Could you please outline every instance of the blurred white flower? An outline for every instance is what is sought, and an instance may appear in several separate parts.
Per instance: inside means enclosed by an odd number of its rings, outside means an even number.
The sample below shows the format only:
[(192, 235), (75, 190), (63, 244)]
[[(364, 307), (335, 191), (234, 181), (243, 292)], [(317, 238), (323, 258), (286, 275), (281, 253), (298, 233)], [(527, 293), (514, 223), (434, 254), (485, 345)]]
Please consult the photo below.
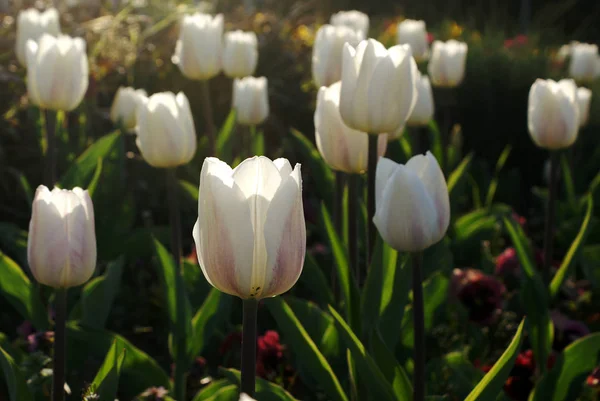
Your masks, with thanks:
[(225, 33), (225, 41), (223, 53), (223, 69), (226, 75), (233, 78), (241, 78), (247, 76), (253, 75), (258, 61), (258, 44), (255, 32), (244, 32), (240, 30)]
[(598, 46), (593, 44), (580, 43), (571, 45), (569, 72), (571, 77), (579, 81), (589, 82), (595, 79), (598, 74), (598, 65), (599, 61)]
[(239, 124), (246, 125), (257, 125), (262, 123), (269, 116), (268, 87), (268, 83), (267, 78), (263, 77), (256, 78), (252, 77), (247, 77), (240, 79), (235, 79), (234, 83), (233, 98), (233, 106), (236, 110), (237, 120)]
[(417, 60), (423, 60), (428, 57), (429, 49), (427, 36), (426, 23), (422, 20), (416, 20), (406, 19), (398, 24), (397, 31), (397, 44), (409, 44), (411, 47), (413, 55)]
[(369, 29), (369, 19), (368, 15), (359, 11), (353, 10), (351, 11), (341, 11), (336, 13), (332, 15), (330, 19), (330, 23), (335, 26), (345, 26), (351, 28), (356, 31), (361, 33), (365, 39), (368, 35)]
[(111, 121), (115, 124), (122, 124), (123, 127), (128, 130), (133, 130), (137, 124), (136, 114), (139, 106), (144, 104), (147, 99), (147, 94), (145, 90), (141, 89), (136, 90), (130, 87), (120, 87), (117, 92), (114, 98), (110, 113)]
[(50, 8), (43, 12), (39, 12), (37, 9), (31, 8), (19, 12), (17, 19), (16, 46), (15, 50), (17, 58), (21, 65), (27, 66), (26, 48), (28, 40), (38, 41), (44, 33), (53, 36), (58, 36), (60, 32), (59, 12), (54, 8)]
[(431, 58), (428, 65), (428, 72), (431, 82), (434, 87), (455, 87), (461, 84), (464, 78), (465, 72), (468, 47), (467, 43), (450, 40), (446, 42), (438, 41), (433, 42)]
[(352, 46), (356, 46), (364, 37), (362, 33), (346, 26), (336, 26), (325, 24), (318, 29), (313, 47), (312, 60), (312, 75), (317, 87), (325, 86), (329, 86), (341, 79), (342, 61), (342, 55), (344, 44), (348, 43)]
[(407, 121), (407, 125), (418, 126), (427, 126), (432, 119), (434, 114), (434, 103), (432, 90), (428, 76), (419, 74), (417, 81), (417, 100), (414, 108)]

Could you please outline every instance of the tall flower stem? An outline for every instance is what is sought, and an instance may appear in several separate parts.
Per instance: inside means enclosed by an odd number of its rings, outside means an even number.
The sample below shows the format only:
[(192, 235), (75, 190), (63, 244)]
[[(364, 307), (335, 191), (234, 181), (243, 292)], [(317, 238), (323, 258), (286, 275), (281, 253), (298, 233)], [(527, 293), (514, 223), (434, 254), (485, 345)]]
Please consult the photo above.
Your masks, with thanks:
[(555, 206), (555, 202), (558, 179), (560, 162), (559, 152), (553, 150), (550, 154), (550, 175), (548, 193), (548, 199), (546, 212), (544, 242), (544, 258), (543, 262), (544, 266), (543, 273), (544, 282), (549, 284), (551, 276), (550, 272), (553, 249), (553, 239)]
[(359, 233), (358, 227), (360, 212), (359, 208), (360, 198), (360, 193), (359, 189), (360, 183), (360, 176), (356, 174), (352, 174), (348, 176), (348, 235), (349, 251), (350, 269), (354, 274), (357, 285), (360, 285), (361, 276), (359, 258)]
[(67, 289), (60, 288), (55, 291), (55, 324), (54, 343), (53, 366), (53, 376), (52, 401), (64, 401), (65, 397), (64, 386), (65, 382), (66, 360), (66, 325), (67, 303)]
[[(334, 226), (339, 237), (343, 241), (345, 234), (343, 231), (344, 223), (344, 202), (345, 182), (346, 182), (344, 173), (336, 170), (335, 175), (335, 188), (333, 210)], [(335, 269), (331, 269), (331, 284), (332, 292), (335, 296), (337, 292), (337, 274)]]
[[(171, 245), (175, 266), (175, 286), (181, 287), (183, 282), (181, 268), (181, 228), (180, 215), (178, 201), (178, 185), (175, 168), (166, 169), (167, 187), (167, 192), (169, 208), (169, 219), (171, 230)], [(186, 366), (187, 362), (185, 333), (176, 329), (177, 338), (175, 339), (177, 345), (175, 359), (174, 382), (174, 394), (176, 400), (185, 400), (186, 384)], [(185, 305), (177, 304), (177, 322), (183, 322), (185, 318), (184, 309)], [(176, 288), (176, 292), (182, 291), (182, 288)], [(177, 297), (177, 302), (183, 298)]]
[(209, 148), (212, 156), (218, 156), (216, 153), (216, 130), (214, 122), (212, 105), (210, 96), (209, 83), (208, 79), (200, 81), (202, 100), (202, 108), (205, 127), (207, 134), (209, 142)]
[(251, 298), (243, 300), (243, 322), (242, 345), (241, 368), (241, 392), (253, 397), (255, 390), (256, 364), (257, 327), (257, 318), (258, 300)]
[(51, 110), (45, 110), (46, 135), (47, 145), (45, 161), (44, 180), (47, 187), (52, 188), (56, 182), (56, 165), (57, 161), (56, 134), (56, 112)]
[(413, 384), (413, 401), (424, 401), (425, 397), (425, 335), (424, 312), (424, 307), (422, 283), (422, 252), (412, 253), (412, 279), (413, 301), (413, 315), (414, 337), (414, 350), (413, 354), (414, 361)]
[(368, 188), (367, 197), (367, 225), (366, 252), (366, 258), (367, 270), (370, 263), (370, 257), (373, 245), (374, 246), (376, 230), (373, 222), (373, 218), (375, 214), (375, 188), (376, 170), (378, 159), (378, 143), (379, 135), (369, 134), (368, 149), (368, 159), (367, 184)]

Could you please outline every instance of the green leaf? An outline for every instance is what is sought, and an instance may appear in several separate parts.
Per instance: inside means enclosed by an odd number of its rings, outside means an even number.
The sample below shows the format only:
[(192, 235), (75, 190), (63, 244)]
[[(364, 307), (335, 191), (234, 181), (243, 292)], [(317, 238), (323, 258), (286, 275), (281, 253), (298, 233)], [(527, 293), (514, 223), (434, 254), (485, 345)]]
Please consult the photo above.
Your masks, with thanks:
[[(210, 384), (202, 388), (194, 397), (191, 401), (204, 401), (208, 399), (216, 394), (221, 390), (226, 387), (231, 385), (230, 381), (225, 379), (214, 381)], [(237, 386), (234, 387), (237, 389)]]
[(223, 160), (231, 163), (232, 153), (232, 143), (235, 138), (236, 118), (236, 114), (233, 108), (228, 115), (219, 132), (216, 139), (216, 146), (217, 156)]
[(193, 202), (196, 206), (198, 202), (199, 190), (198, 186), (184, 180), (179, 180), (180, 192), (182, 194), (184, 199), (186, 198), (192, 202)]
[(335, 310), (333, 307), (329, 306), (329, 310), (335, 320), (341, 335), (351, 352), (362, 381), (364, 377), (364, 383), (368, 388), (369, 393), (373, 398), (381, 401), (386, 400), (392, 401), (397, 401), (394, 390), (388, 382), (386, 378), (373, 359), (366, 350), (364, 346), (339, 314)]
[(102, 174), (103, 159), (102, 158), (98, 158), (97, 163), (96, 170), (95, 168), (94, 174), (87, 188), (89, 194), (92, 198), (97, 187), (99, 181)]
[(569, 345), (557, 358), (554, 365), (551, 370), (544, 375), (536, 386), (533, 395), (529, 400), (536, 401), (573, 401), (580, 395), (584, 381), (589, 374), (600, 362), (600, 333), (594, 333), (578, 340)]
[(330, 399), (340, 401), (347, 401), (347, 398), (336, 376), (328, 362), (308, 334), (301, 323), (287, 303), (280, 297), (276, 297), (264, 302), (270, 312), (277, 322), (279, 328), (290, 345), (293, 352), (299, 363), (305, 366), (307, 372), (311, 375), (314, 380), (320, 384)]
[(239, 393), (238, 386), (234, 384), (230, 384), (219, 389), (211, 396), (207, 398), (200, 398), (200, 400), (213, 401), (235, 401), (239, 400)]
[[(261, 401), (295, 401), (296, 399), (283, 388), (271, 382), (260, 378), (256, 378), (255, 394), (254, 398)], [(234, 369), (220, 369), (220, 372), (231, 382), (239, 385), (241, 376), (239, 371)]]
[(381, 305), (379, 326), (380, 332), (384, 342), (389, 349), (395, 350), (397, 344), (401, 338), (401, 330), (405, 308), (409, 301), (409, 296), (411, 285), (411, 272), (410, 263), (406, 263), (411, 260), (408, 256), (402, 258), (398, 258), (397, 265), (394, 271), (394, 277), (388, 278), (392, 284), (391, 292), (387, 282), (384, 290)]
[(35, 328), (40, 331), (48, 330), (49, 325), (46, 310), (35, 285), (29, 279), (14, 261), (0, 251), (0, 292), (5, 299), (14, 307), (25, 320), (31, 321)]
[(116, 399), (119, 383), (119, 379), (126, 353), (125, 349), (119, 351), (117, 347), (117, 341), (115, 341), (107, 354), (105, 359), (92, 383), (95, 393), (100, 396), (98, 401), (113, 401)]
[(466, 172), (468, 171), (470, 164), (473, 158), (473, 153), (471, 153), (465, 157), (457, 167), (450, 175), (448, 179), (448, 191), (450, 195), (453, 195), (453, 191), (457, 188), (458, 184), (465, 180), (467, 176)]
[(112, 305), (116, 297), (120, 285), (124, 261), (124, 257), (120, 258), (108, 264), (105, 274), (92, 280), (86, 284), (82, 291), (81, 298), (81, 309), (82, 314), (81, 325), (91, 328), (98, 329), (103, 329), (109, 316)]
[(498, 177), (500, 172), (504, 166), (510, 154), (512, 149), (511, 145), (507, 145), (502, 152), (499, 157), (496, 164), (495, 172), (495, 176), (489, 186), (485, 202), (486, 207), (491, 207), (497, 189), (499, 177)]
[(561, 159), (562, 179), (564, 183), (566, 191), (568, 202), (571, 210), (577, 210), (577, 200), (573, 178), (569, 161), (568, 161), (566, 153), (563, 153)]
[(4, 349), (0, 348), (0, 365), (2, 368), (6, 385), (8, 389), (9, 401), (33, 401), (33, 397), (29, 390), (25, 379), (21, 374), (17, 365), (13, 359)]
[(258, 130), (257, 131), (256, 126), (251, 126), (250, 129), (251, 136), (253, 143), (254, 154), (257, 155), (264, 155), (265, 151), (264, 134), (262, 130)]
[(374, 359), (377, 365), (381, 370), (387, 380), (392, 386), (395, 395), (398, 400), (405, 400), (410, 401), (412, 398), (412, 394), (413, 390), (411, 382), (403, 368), (394, 357), (394, 352), (386, 346), (379, 332), (372, 332), (370, 338), (371, 350)]
[(318, 303), (321, 306), (325, 306), (334, 302), (333, 295), (327, 279), (322, 269), (318, 265), (312, 255), (306, 254), (304, 265), (296, 287), (302, 287), (311, 293), (311, 299)]
[(467, 350), (461, 352), (455, 351), (429, 361), (426, 369), (427, 373), (428, 393), (449, 393), (456, 397), (456, 399), (464, 400), (468, 395), (477, 385), (484, 375), (484, 373), (473, 365), (467, 356)]
[(494, 400), (502, 390), (504, 384), (509, 375), (519, 351), (523, 335), (523, 329), (525, 322), (525, 318), (519, 326), (517, 331), (508, 347), (490, 370), (468, 396), (464, 401), (485, 401)]
[(551, 298), (555, 298), (557, 295), (566, 277), (573, 260), (578, 253), (580, 248), (584, 245), (585, 239), (587, 235), (594, 208), (593, 199), (592, 195), (588, 195), (587, 204), (587, 209), (586, 214), (580, 229), (576, 237), (570, 247), (561, 265), (550, 283), (549, 292)]
[(3, 250), (6, 255), (13, 258), (16, 263), (26, 272), (28, 271), (28, 259), (27, 255), (28, 241), (28, 231), (21, 229), (17, 224), (5, 222), (0, 222), (0, 250)]

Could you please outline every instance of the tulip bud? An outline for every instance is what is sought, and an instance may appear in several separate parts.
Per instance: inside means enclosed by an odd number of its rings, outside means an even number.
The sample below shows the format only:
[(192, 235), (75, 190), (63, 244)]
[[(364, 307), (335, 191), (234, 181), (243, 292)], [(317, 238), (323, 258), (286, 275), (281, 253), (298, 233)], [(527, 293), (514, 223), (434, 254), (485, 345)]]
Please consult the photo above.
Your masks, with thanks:
[(598, 47), (597, 45), (581, 43), (571, 45), (569, 73), (571, 77), (579, 81), (593, 81), (598, 75), (598, 66), (599, 60)]
[(145, 90), (141, 89), (136, 90), (130, 87), (120, 87), (115, 96), (111, 109), (110, 116), (113, 123), (122, 125), (126, 130), (133, 130), (137, 124), (136, 115), (138, 107), (144, 104), (147, 99), (147, 94)]
[(194, 124), (188, 100), (183, 92), (176, 94), (169, 92), (153, 94), (139, 106), (137, 114), (137, 145), (144, 159), (152, 166), (165, 168), (174, 167), (188, 163), (196, 153), (196, 137)]
[(173, 63), (178, 65), (183, 75), (190, 79), (199, 80), (207, 80), (217, 75), (221, 69), (221, 63), (223, 35), (223, 17), (221, 13), (214, 17), (207, 14), (195, 13), (196, 14), (184, 16), (178, 41), (177, 41), (174, 55), (172, 59)]
[(429, 152), (425, 155), (417, 155), (413, 157), (404, 165), (398, 164), (386, 158), (381, 158), (378, 163), (376, 174), (376, 211), (373, 221), (382, 237), (391, 247), (399, 251), (417, 252), (422, 251), (441, 240), (444, 236), (448, 228), (450, 217), (450, 208), (448, 190), (444, 176), (435, 157)]
[(41, 108), (56, 110), (70, 111), (76, 108), (84, 98), (88, 85), (88, 62), (85, 42), (80, 38), (74, 38), (64, 35), (56, 37), (44, 34), (37, 43), (31, 40), (27, 41), (27, 83), (29, 99), (34, 104)]
[(397, 44), (407, 44), (411, 46), (413, 56), (418, 60), (422, 60), (427, 58), (429, 49), (428, 48), (428, 42), (426, 26), (425, 22), (422, 20), (416, 20), (406, 19), (398, 24), (397, 31)]
[(234, 83), (233, 100), (233, 106), (236, 110), (238, 123), (244, 125), (257, 125), (262, 123), (269, 115), (268, 88), (268, 83), (267, 78), (263, 77), (258, 78), (250, 77), (246, 77), (241, 79), (235, 79)]
[(302, 200), (302, 182), (299, 163), (292, 169), (287, 159), (272, 160), (262, 156), (247, 159), (233, 170), (225, 163), (215, 158), (206, 158), (201, 171), (199, 194), (198, 219), (193, 230), (199, 263), (208, 282), (221, 291), (244, 299), (253, 298), (259, 299), (276, 296), (289, 290), (296, 282), (302, 270), (306, 248), (306, 233)]
[(369, 19), (368, 15), (359, 11), (353, 10), (351, 11), (341, 11), (336, 13), (331, 16), (330, 21), (331, 25), (338, 26), (345, 26), (351, 28), (355, 31), (360, 33), (363, 37), (367, 37), (369, 29)]
[[(368, 160), (368, 135), (364, 132), (354, 130), (347, 127), (344, 123), (339, 112), (340, 92), (341, 83), (337, 82), (329, 87), (321, 87), (318, 93), (316, 109), (314, 117), (316, 145), (324, 160), (332, 169), (348, 173), (363, 173), (367, 170)], [(379, 156), (384, 156), (387, 146), (387, 135), (381, 134), (378, 141), (379, 145), (378, 150)]]
[(571, 146), (576, 141), (579, 125), (579, 110), (577, 99), (576, 86), (572, 80), (565, 80), (560, 83), (550, 80), (538, 79), (532, 86), (529, 93), (528, 116), (528, 128), (533, 141), (537, 146), (548, 149), (559, 149)]
[(354, 129), (372, 134), (393, 132), (405, 123), (415, 105), (417, 93), (416, 89), (417, 67), (408, 45), (396, 45), (387, 50), (382, 44), (373, 39), (369, 39), (360, 43), (355, 49), (348, 44), (344, 44), (342, 72), (340, 104), (340, 111), (345, 124)]
[(352, 46), (356, 46), (364, 38), (362, 33), (345, 26), (335, 26), (326, 24), (320, 27), (317, 33), (313, 47), (312, 62), (312, 74), (317, 87), (325, 86), (329, 86), (341, 79), (342, 61), (342, 55), (344, 43), (348, 43)]
[(456, 87), (464, 80), (466, 59), (468, 48), (467, 44), (454, 40), (450, 40), (446, 42), (434, 41), (432, 49), (432, 54), (428, 66), (428, 72), (433, 86), (440, 87)]
[(408, 125), (417, 126), (425, 126), (429, 124), (434, 114), (434, 106), (433, 95), (429, 79), (427, 76), (420, 76), (417, 80), (417, 100), (414, 108), (407, 121)]
[(32, 216), (30, 221), (28, 241), (28, 261), (32, 273), (38, 282), (56, 288), (66, 288), (80, 285), (88, 281), (93, 274), (96, 264), (96, 242), (93, 205), (88, 191), (77, 187), (72, 190), (63, 190), (55, 188), (50, 192), (46, 186), (38, 186), (32, 206)]
[(590, 103), (591, 103), (592, 91), (583, 87), (577, 88), (577, 97), (579, 113), (579, 126), (582, 127), (587, 125), (589, 119)]
[(251, 76), (255, 71), (258, 59), (257, 38), (255, 32), (245, 32), (239, 30), (225, 33), (225, 43), (223, 53), (223, 69), (226, 75), (233, 78), (241, 78), (247, 76)]
[(27, 43), (29, 40), (38, 41), (44, 33), (53, 36), (58, 36), (60, 32), (59, 14), (55, 8), (50, 8), (43, 12), (39, 12), (37, 9), (32, 8), (19, 12), (17, 21), (16, 44), (15, 50), (17, 58), (21, 65), (27, 67)]

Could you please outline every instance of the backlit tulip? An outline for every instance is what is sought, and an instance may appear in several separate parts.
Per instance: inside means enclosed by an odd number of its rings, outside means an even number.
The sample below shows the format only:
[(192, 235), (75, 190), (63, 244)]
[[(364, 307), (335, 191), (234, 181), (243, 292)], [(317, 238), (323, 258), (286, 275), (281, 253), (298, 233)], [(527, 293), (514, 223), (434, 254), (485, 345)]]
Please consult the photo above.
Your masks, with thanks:
[(414, 126), (425, 126), (429, 124), (434, 114), (434, 107), (433, 94), (428, 76), (420, 76), (417, 80), (417, 100), (414, 108), (408, 119), (407, 124)]
[(111, 120), (116, 124), (122, 124), (125, 129), (130, 130), (134, 129), (137, 124), (136, 115), (138, 107), (143, 104), (147, 99), (147, 94), (145, 90), (141, 89), (136, 90), (130, 87), (120, 87), (117, 92), (113, 101), (110, 114)]
[(258, 44), (255, 32), (245, 32), (239, 30), (225, 33), (225, 41), (223, 53), (223, 69), (226, 75), (233, 78), (240, 78), (252, 75), (255, 71), (258, 59), (258, 52), (257, 48)]
[(571, 45), (569, 72), (571, 77), (579, 81), (591, 81), (595, 79), (600, 72), (599, 69), (599, 59), (598, 46), (593, 44), (579, 43)]
[(416, 81), (418, 70), (409, 45), (396, 45), (387, 50), (382, 44), (373, 39), (360, 42), (356, 49), (348, 44), (344, 44), (341, 87), (340, 106), (341, 116), (346, 124), (351, 128), (371, 134), (394, 132), (400, 126), (405, 123), (416, 102)]
[(583, 87), (577, 88), (577, 97), (579, 112), (579, 126), (582, 127), (587, 125), (589, 119), (589, 115), (592, 92), (591, 90)]
[(56, 37), (44, 34), (37, 43), (31, 40), (27, 42), (27, 81), (28, 93), (30, 101), (41, 108), (56, 110), (71, 111), (79, 105), (85, 95), (88, 85), (88, 62), (85, 42), (80, 38), (74, 38), (64, 35)]
[(373, 221), (382, 237), (390, 246), (399, 251), (417, 252), (425, 249), (441, 240), (447, 231), (450, 219), (450, 208), (448, 190), (444, 176), (435, 157), (429, 151), (427, 154), (414, 156), (404, 165), (398, 164), (386, 158), (381, 158), (378, 163), (376, 174), (376, 212)]
[(538, 79), (532, 86), (529, 93), (528, 114), (528, 124), (529, 132), (535, 144), (540, 147), (554, 150), (568, 147), (574, 143), (577, 137), (579, 125), (579, 110), (576, 87), (572, 80), (565, 80), (560, 83), (550, 80)]
[(432, 52), (428, 67), (428, 72), (432, 85), (438, 87), (457, 87), (464, 79), (468, 47), (466, 43), (455, 41), (457, 40), (450, 40), (446, 42), (438, 41), (434, 41), (432, 48)]
[(205, 158), (200, 177), (198, 216), (193, 232), (199, 263), (206, 278), (213, 286), (221, 291), (244, 299), (253, 298), (259, 299), (275, 296), (287, 291), (295, 284), (302, 270), (306, 247), (306, 233), (302, 201), (302, 182), (299, 164), (293, 170), (287, 159), (272, 160), (262, 156), (247, 159), (234, 169), (216, 158)]
[(338, 26), (345, 26), (351, 28), (356, 31), (361, 33), (364, 37), (368, 37), (369, 25), (369, 19), (368, 15), (359, 11), (353, 10), (351, 11), (341, 11), (336, 13), (331, 16), (330, 21), (331, 25)]
[(234, 83), (233, 100), (233, 106), (236, 110), (238, 123), (244, 125), (257, 125), (263, 122), (269, 116), (268, 87), (268, 83), (267, 78), (263, 77), (258, 78), (250, 77), (246, 77), (241, 79), (235, 79)]
[(426, 26), (425, 22), (422, 20), (414, 20), (408, 19), (399, 23), (397, 29), (397, 44), (407, 44), (411, 46), (413, 56), (418, 60), (426, 59), (428, 55), (428, 42)]
[[(332, 169), (348, 173), (362, 173), (367, 170), (368, 158), (368, 135), (364, 132), (353, 130), (345, 125), (339, 112), (340, 90), (341, 83), (337, 82), (329, 87), (321, 87), (318, 93), (316, 109), (314, 116), (315, 135), (317, 147), (324, 160)], [(381, 134), (379, 140), (379, 157), (386, 153), (387, 142), (387, 135)]]
[(93, 205), (87, 190), (83, 190), (77, 187), (72, 190), (65, 190), (54, 188), (51, 192), (46, 186), (38, 186), (32, 206), (32, 215), (29, 226), (28, 247), (28, 261), (32, 273), (38, 282), (56, 288), (66, 288), (80, 285), (88, 281), (93, 274), (96, 264), (96, 242)]
[(222, 64), (223, 30), (223, 17), (221, 13), (213, 18), (210, 14), (197, 13), (184, 16), (181, 26), (180, 36), (177, 42), (174, 55), (172, 59), (173, 63), (177, 64), (183, 75), (190, 79), (199, 80), (206, 80), (215, 76), (220, 72)]
[(169, 91), (152, 95), (139, 106), (137, 116), (137, 145), (143, 157), (151, 166), (165, 168), (174, 167), (188, 163), (193, 157), (196, 151), (196, 137), (194, 124), (188, 100), (183, 92), (176, 94)]
[(364, 38), (362, 33), (345, 26), (335, 26), (326, 24), (320, 27), (317, 33), (313, 47), (312, 60), (312, 74), (317, 87), (328, 86), (340, 80), (342, 67), (342, 53), (345, 42), (355, 47)]
[(37, 9), (31, 8), (19, 12), (17, 20), (16, 46), (15, 50), (17, 58), (21, 65), (27, 66), (27, 51), (26, 49), (28, 40), (38, 41), (44, 33), (53, 36), (58, 36), (60, 32), (59, 14), (55, 8), (50, 8), (43, 12), (39, 12)]

